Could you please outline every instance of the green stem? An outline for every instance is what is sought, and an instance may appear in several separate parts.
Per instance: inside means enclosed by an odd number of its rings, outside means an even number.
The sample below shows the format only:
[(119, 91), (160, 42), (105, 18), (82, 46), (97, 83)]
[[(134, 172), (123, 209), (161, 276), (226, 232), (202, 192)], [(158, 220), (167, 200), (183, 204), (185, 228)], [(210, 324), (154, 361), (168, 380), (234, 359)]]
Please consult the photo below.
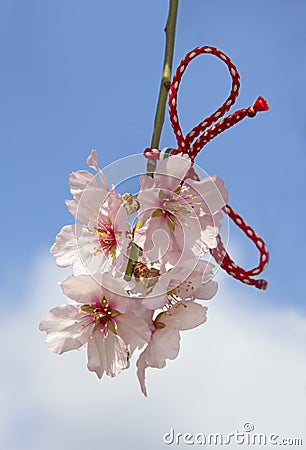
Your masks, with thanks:
[[(176, 27), (178, 4), (178, 0), (169, 0), (169, 11), (165, 29), (166, 37), (164, 60), (162, 76), (154, 123), (154, 128), (151, 143), (151, 148), (158, 148), (163, 125), (164, 123), (166, 102), (171, 82), (171, 76), (174, 47)], [(147, 166), (147, 175), (152, 175), (156, 168), (157, 160), (155, 159), (148, 159)]]
[[(162, 76), (154, 123), (154, 128), (151, 143), (151, 148), (158, 148), (165, 115), (165, 110), (168, 93), (170, 87), (175, 36), (178, 5), (178, 0), (169, 0), (169, 9), (167, 21), (165, 29), (166, 37), (164, 60)], [(131, 244), (129, 258), (124, 277), (125, 281), (130, 281), (132, 276), (134, 265), (138, 260), (140, 248), (134, 243)], [(156, 168), (157, 159), (148, 159), (147, 166), (147, 174), (152, 176)]]
[(127, 264), (126, 271), (124, 277), (124, 278), (126, 281), (130, 281), (131, 280), (134, 266), (138, 261), (139, 252), (139, 248), (136, 244), (132, 242), (131, 245), (128, 263)]

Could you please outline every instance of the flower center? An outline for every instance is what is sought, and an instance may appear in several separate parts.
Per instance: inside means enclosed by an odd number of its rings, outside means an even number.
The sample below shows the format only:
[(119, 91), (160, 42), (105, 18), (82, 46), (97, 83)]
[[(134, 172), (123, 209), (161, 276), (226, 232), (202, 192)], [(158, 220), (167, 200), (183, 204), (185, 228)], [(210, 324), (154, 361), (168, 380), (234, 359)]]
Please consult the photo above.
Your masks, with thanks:
[(100, 245), (102, 249), (107, 256), (111, 256), (112, 259), (115, 259), (116, 254), (116, 250), (117, 244), (116, 235), (113, 224), (109, 223), (109, 224), (102, 222), (101, 221), (97, 227), (96, 226), (95, 233), (99, 240)]
[(184, 281), (180, 284), (174, 288), (168, 291), (167, 294), (168, 300), (165, 306), (167, 310), (168, 309), (179, 302), (180, 302), (181, 298), (185, 298), (186, 297), (188, 298), (193, 296), (194, 287), (191, 280), (188, 281)]
[(93, 325), (93, 333), (98, 331), (103, 332), (105, 338), (107, 336), (109, 331), (117, 335), (117, 325), (114, 319), (120, 315), (120, 312), (111, 309), (106, 299), (107, 298), (101, 298), (99, 302), (98, 301), (94, 303), (82, 305), (80, 309), (88, 315), (84, 316), (91, 319), (88, 325)]
[[(162, 208), (175, 214), (175, 213), (188, 214), (188, 215), (192, 213), (192, 208), (191, 201), (194, 200), (192, 196), (187, 192), (186, 193), (186, 188), (182, 189), (180, 185), (171, 192), (164, 192), (161, 188), (159, 192), (159, 196), (162, 206)], [(188, 192), (188, 187), (187, 190)]]
[[(190, 215), (194, 214), (195, 201), (197, 197), (190, 194), (188, 187), (183, 189), (180, 185), (171, 192), (166, 192), (161, 189), (159, 191), (160, 207), (155, 210), (152, 214), (152, 217), (164, 217), (170, 230), (174, 232), (175, 228), (176, 217), (178, 214), (191, 216)], [(183, 220), (181, 216), (180, 221)]]

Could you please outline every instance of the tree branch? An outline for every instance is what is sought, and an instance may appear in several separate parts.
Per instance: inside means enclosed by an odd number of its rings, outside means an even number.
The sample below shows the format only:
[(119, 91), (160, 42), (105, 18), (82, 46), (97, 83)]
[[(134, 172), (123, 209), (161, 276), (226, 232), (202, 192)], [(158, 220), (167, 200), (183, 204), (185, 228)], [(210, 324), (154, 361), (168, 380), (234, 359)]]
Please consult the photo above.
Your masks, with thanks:
[[(167, 21), (165, 29), (166, 37), (164, 60), (162, 76), (154, 123), (154, 128), (151, 143), (151, 148), (158, 148), (165, 115), (165, 109), (168, 93), (170, 87), (173, 56), (178, 5), (178, 0), (169, 0), (169, 9)], [(134, 265), (138, 261), (139, 249), (136, 244), (132, 243), (130, 250), (129, 259), (125, 273), (124, 278), (126, 281), (130, 281), (132, 276)], [(147, 174), (152, 176), (156, 168), (157, 160), (155, 159), (148, 159), (147, 166)]]
[[(151, 148), (158, 148), (162, 129), (164, 123), (166, 102), (169, 88), (170, 88), (173, 56), (175, 38), (178, 4), (178, 0), (169, 0), (169, 11), (165, 29), (166, 37), (164, 60), (162, 76), (154, 123), (154, 128), (151, 143)], [(147, 166), (147, 174), (152, 175), (156, 168), (157, 159), (148, 159)]]

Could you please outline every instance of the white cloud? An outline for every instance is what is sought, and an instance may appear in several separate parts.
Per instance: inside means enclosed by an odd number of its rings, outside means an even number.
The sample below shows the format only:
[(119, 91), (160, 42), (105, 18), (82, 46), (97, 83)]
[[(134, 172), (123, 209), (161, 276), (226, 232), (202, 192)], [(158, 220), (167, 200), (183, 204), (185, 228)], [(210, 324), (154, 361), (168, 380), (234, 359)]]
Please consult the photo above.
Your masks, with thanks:
[(155, 449), (171, 447), (163, 444), (163, 435), (173, 427), (176, 432), (227, 433), (242, 429), (243, 422), (249, 421), (253, 423), (257, 432), (276, 433), (283, 437), (303, 437), (305, 441), (306, 397), (306, 319), (294, 311), (274, 310), (265, 303), (259, 304), (256, 290), (249, 289), (248, 297), (255, 296), (252, 310), (243, 306), (242, 290), (239, 284), (233, 286), (223, 282), (217, 298), (209, 303), (209, 318), (208, 323), (191, 332), (183, 332), (181, 353), (177, 360), (169, 363), (164, 370), (147, 370), (148, 399), (142, 398), (133, 367), (115, 379), (106, 378), (101, 381), (86, 370), (86, 352), (73, 352), (60, 357), (49, 352), (37, 327), (40, 318), (46, 311), (64, 300), (55, 281), (65, 278), (65, 272), (54, 267), (53, 261), (40, 259), (35, 269), (31, 283), (31, 296), (16, 310), (2, 317), (0, 333), (2, 367), (1, 371), (0, 440), (5, 450), (94, 449)]

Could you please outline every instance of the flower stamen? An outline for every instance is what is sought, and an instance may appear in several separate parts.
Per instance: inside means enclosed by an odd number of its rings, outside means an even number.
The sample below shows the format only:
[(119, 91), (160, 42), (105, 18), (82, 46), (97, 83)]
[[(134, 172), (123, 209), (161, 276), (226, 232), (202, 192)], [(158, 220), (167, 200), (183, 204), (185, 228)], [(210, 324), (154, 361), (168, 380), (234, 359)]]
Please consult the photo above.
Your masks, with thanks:
[(82, 305), (80, 308), (82, 312), (88, 313), (83, 317), (89, 319), (87, 325), (85, 326), (94, 325), (92, 335), (98, 331), (103, 332), (105, 339), (107, 336), (109, 331), (117, 335), (117, 325), (114, 319), (120, 315), (120, 312), (116, 310), (111, 310), (106, 298), (101, 298), (99, 302), (94, 302), (96, 303)]

